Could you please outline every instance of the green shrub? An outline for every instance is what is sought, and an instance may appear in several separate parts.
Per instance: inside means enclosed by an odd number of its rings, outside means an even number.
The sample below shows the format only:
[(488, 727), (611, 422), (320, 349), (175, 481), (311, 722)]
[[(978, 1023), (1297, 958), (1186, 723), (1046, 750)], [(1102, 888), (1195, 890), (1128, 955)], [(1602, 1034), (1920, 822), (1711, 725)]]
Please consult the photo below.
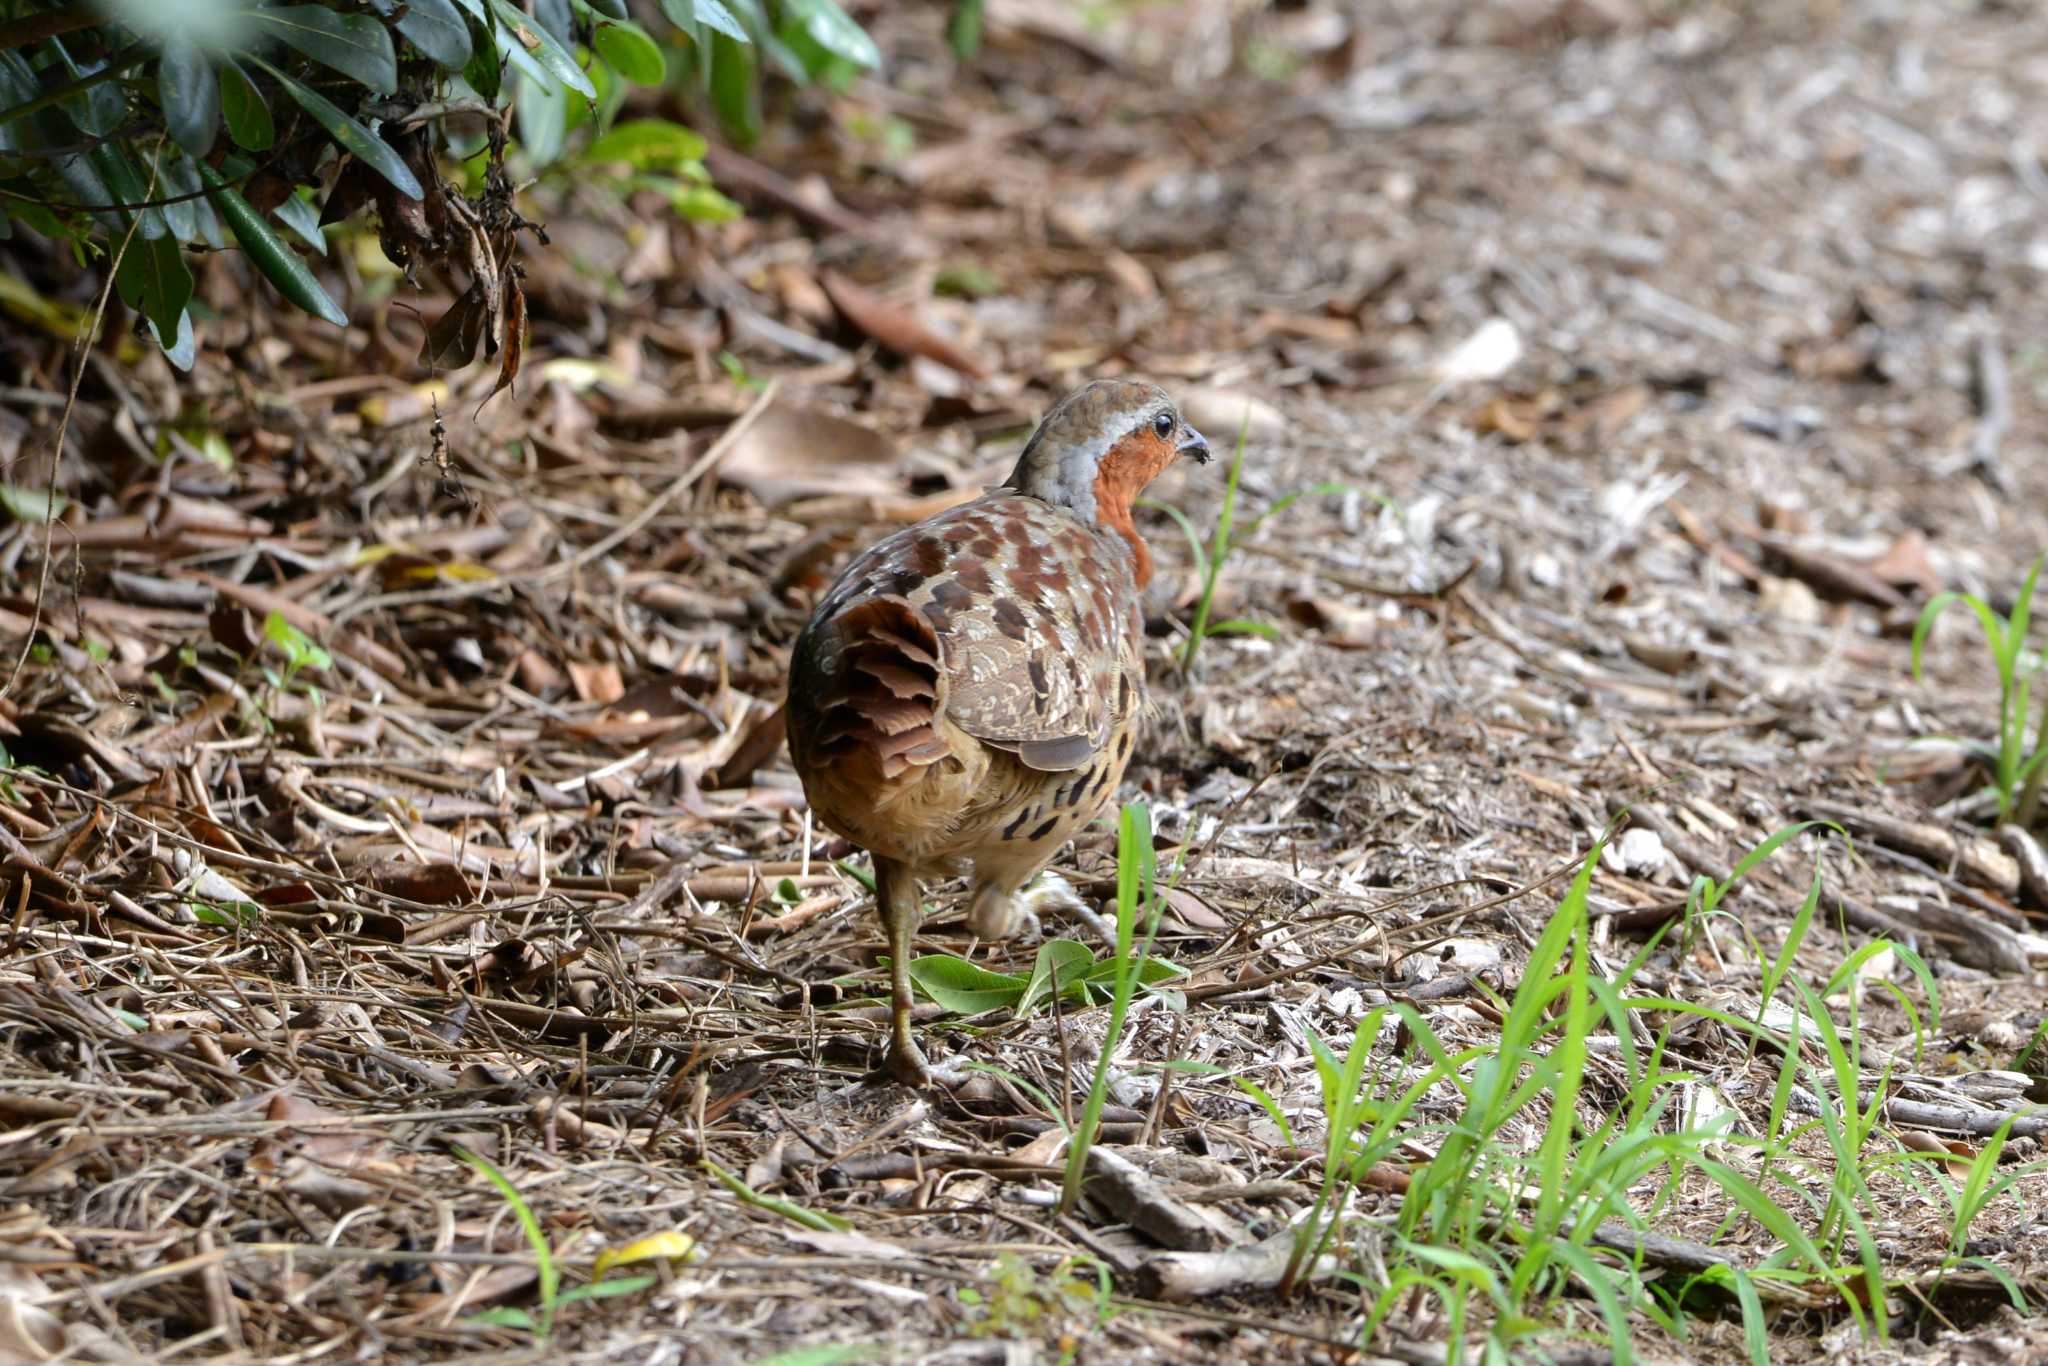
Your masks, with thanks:
[[(512, 260), (521, 227), (505, 169), (507, 109), (524, 173), (534, 175), (558, 161), (581, 128), (600, 138), (612, 128), (630, 85), (688, 84), (742, 142), (759, 131), (761, 78), (771, 71), (798, 82), (840, 81), (880, 60), (872, 40), (833, 0), (659, 0), (659, 34), (629, 20), (625, 0), (0, 0), (0, 239), (21, 228), (67, 243), (81, 263), (112, 262), (116, 289), (175, 363), (189, 368), (196, 344), (188, 248), (237, 246), (292, 305), (342, 326), (347, 319), (287, 237), (325, 253), (322, 225), (376, 203), (386, 255), (408, 272), (421, 263), (459, 266), (475, 283), (429, 338), (426, 359), (449, 366), (505, 347), (512, 372), (524, 313)], [(737, 210), (708, 186), (701, 139), (674, 124), (609, 151), (625, 188), (661, 187), (685, 216), (727, 218)], [(444, 163), (479, 157), (467, 194), (441, 183)], [(332, 179), (324, 207), (312, 194)]]

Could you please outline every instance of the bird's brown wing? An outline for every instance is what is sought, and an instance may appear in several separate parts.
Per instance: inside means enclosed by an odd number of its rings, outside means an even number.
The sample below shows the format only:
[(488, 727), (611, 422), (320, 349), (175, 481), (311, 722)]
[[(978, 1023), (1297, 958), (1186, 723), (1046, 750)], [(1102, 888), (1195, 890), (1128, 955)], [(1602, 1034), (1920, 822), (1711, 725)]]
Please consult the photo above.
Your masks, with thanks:
[[(1044, 772), (1078, 769), (1105, 746), (1138, 697), (1138, 628), (1128, 551), (1040, 500), (1000, 491), (895, 534), (854, 563), (821, 605), (820, 618), (831, 623), (848, 667), (840, 672), (841, 720), (820, 738), (862, 733), (891, 766), (933, 762), (931, 718), (941, 713), (960, 730)], [(872, 605), (892, 599), (914, 610), (930, 633), (916, 629)]]

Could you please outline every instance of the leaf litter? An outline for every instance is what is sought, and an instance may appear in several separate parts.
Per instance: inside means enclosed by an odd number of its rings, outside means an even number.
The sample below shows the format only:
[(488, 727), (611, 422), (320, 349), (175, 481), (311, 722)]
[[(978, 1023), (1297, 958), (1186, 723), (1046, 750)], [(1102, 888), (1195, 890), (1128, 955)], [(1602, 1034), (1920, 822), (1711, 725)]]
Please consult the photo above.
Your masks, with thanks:
[[(1857, 7), (1622, 4), (1485, 4), (1453, 23), (1420, 6), (1131, 9), (1094, 28), (1056, 6), (992, 6), (975, 80), (954, 79), (938, 10), (876, 17), (893, 83), (857, 82), (714, 171), (752, 216), (648, 244), (649, 203), (581, 192), (543, 203), (562, 248), (478, 256), (501, 316), (434, 271), (359, 312), (346, 355), (289, 316), (236, 310), (251, 282), (220, 256), (194, 266), (222, 320), (188, 379), (150, 359), (90, 367), (63, 451), (52, 451), (68, 353), (46, 332), (11, 331), (0, 631), (25, 660), (0, 701), (0, 842), (11, 953), (0, 973), (0, 1350), (25, 1359), (480, 1356), (534, 1345), (568, 1357), (742, 1361), (847, 1342), (908, 1359), (1008, 1336), (1097, 1359), (1353, 1359), (1376, 1292), (1324, 1273), (1372, 1261), (1443, 1128), (1409, 1137), (1346, 1197), (1361, 1241), (1276, 1294), (1324, 1168), (1319, 1059), (1376, 1007), (1407, 1006), (1450, 1048), (1495, 1040), (1569, 869), (1624, 812), (1631, 823), (1589, 877), (1589, 952), (1616, 972), (1662, 927), (1640, 987), (1814, 1049), (1794, 984), (1855, 1015), (1872, 1145), (2014, 1178), (1955, 1248), (1931, 1179), (1870, 1167), (1890, 1340), (1863, 1338), (1845, 1296), (1766, 1281), (1770, 1360), (2039, 1354), (2042, 1297), (2043, 859), (1982, 794), (1995, 696), (1967, 625), (1939, 625), (1915, 684), (1907, 655), (1918, 607), (1944, 589), (2009, 600), (2047, 532), (2038, 444), (2041, 241), (2032, 226), (2039, 17), (2012, 9), (1875, 21)], [(1078, 379), (1128, 369), (1163, 381), (1248, 442), (1238, 526), (1272, 507), (1208, 585), (1166, 512), (1146, 514), (1163, 566), (1148, 606), (1158, 716), (1132, 772), (1176, 879), (1157, 952), (1178, 970), (1132, 1006), (1080, 1211), (1054, 1212), (1066, 1138), (1103, 1042), (1097, 926), (975, 950), (986, 1013), (919, 1012), (927, 1038), (986, 1069), (951, 1094), (858, 1086), (884, 1030), (878, 932), (851, 850), (811, 825), (778, 744), (787, 646), (815, 594), (853, 548), (998, 479), (1043, 403)], [(1588, 1245), (1663, 1282), (1761, 1267), (1779, 1239), (1698, 1178), (1638, 1193), (1643, 1229), (1604, 1225)], [(1716, 1152), (1837, 1100), (1804, 1071), (1776, 1102), (1765, 1046), (1700, 1016), (1646, 1008), (1694, 1078), (1687, 1113), (1732, 1125)], [(1731, 1360), (1745, 1350), (1732, 1294), (1696, 1304), (1680, 1340), (1638, 1312), (1625, 1338), (1646, 1359)], [(1437, 1362), (1453, 1329), (1437, 1299), (1409, 1294), (1377, 1318), (1365, 1355)], [(950, 890), (934, 888), (919, 950), (943, 998), (970, 946)], [(1616, 1346), (1578, 1288), (1551, 1306), (1548, 1352)], [(1811, 1132), (1784, 1198), (1820, 1223), (1828, 1148)], [(78, 294), (17, 235), (4, 250), (46, 311)], [(1183, 471), (1159, 490), (1206, 537), (1222, 488)], [(1090, 900), (1114, 895), (1107, 831), (1063, 861)], [(1627, 1089), (1596, 1030), (1581, 1118)], [(1216, 620), (1257, 623), (1177, 660), (1199, 597)], [(631, 264), (625, 293), (601, 290), (571, 252)], [(1700, 877), (1730, 885), (1721, 917), (1685, 923)], [(1806, 819), (1817, 825), (1735, 879), (1744, 851)], [(915, 134), (908, 152), (870, 136), (893, 119)], [(1818, 859), (1826, 896), (1799, 916)]]

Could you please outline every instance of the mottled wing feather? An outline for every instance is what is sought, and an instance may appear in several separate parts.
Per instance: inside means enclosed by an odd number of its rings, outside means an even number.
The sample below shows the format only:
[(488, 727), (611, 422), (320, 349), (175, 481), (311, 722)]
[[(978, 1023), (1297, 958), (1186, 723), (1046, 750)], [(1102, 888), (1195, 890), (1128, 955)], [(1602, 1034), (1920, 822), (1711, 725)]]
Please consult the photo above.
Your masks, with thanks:
[[(937, 676), (931, 702), (959, 729), (1043, 772), (1080, 768), (1103, 747), (1134, 704), (1140, 659), (1130, 551), (1119, 538), (1094, 531), (1070, 513), (1016, 493), (998, 492), (902, 531), (878, 544), (853, 564), (821, 605), (820, 618), (835, 623), (843, 639), (867, 642), (863, 662), (851, 666), (889, 697), (862, 703), (862, 713), (876, 728), (901, 721), (885, 700), (916, 701), (920, 694), (896, 692), (916, 678)], [(854, 620), (862, 605), (887, 598), (915, 608), (926, 630), (922, 633), (888, 617)]]
[(878, 758), (884, 778), (894, 778), (913, 766), (934, 763), (948, 752), (935, 723), (944, 686), (938, 666), (939, 643), (916, 609), (900, 597), (882, 596), (861, 600), (822, 622), (799, 638), (793, 659), (792, 696), (806, 698), (806, 705), (793, 715), (792, 743), (814, 757), (863, 746)]

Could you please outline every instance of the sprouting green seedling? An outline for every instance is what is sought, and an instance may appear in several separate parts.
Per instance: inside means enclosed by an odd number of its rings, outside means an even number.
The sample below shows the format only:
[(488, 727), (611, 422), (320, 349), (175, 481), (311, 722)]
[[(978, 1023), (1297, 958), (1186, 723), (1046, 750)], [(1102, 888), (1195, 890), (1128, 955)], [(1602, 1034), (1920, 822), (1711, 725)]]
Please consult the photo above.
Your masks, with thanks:
[[(1164, 512), (1178, 525), (1188, 542), (1202, 586), (1179, 662), (1184, 672), (1190, 668), (1204, 640), (1223, 634), (1249, 634), (1271, 639), (1278, 634), (1270, 624), (1247, 619), (1211, 620), (1214, 598), (1226, 566), (1233, 552), (1258, 532), (1265, 522), (1285, 511), (1302, 497), (1351, 494), (1359, 491), (1343, 483), (1325, 483), (1285, 494), (1238, 530), (1235, 525), (1238, 493), (1248, 441), (1251, 413), (1248, 406), (1241, 423), (1216, 525), (1207, 545), (1191, 520), (1181, 510), (1149, 500), (1140, 500), (1141, 505)], [(1393, 506), (1386, 498), (1373, 495), (1385, 507)]]
[(1911, 644), (1912, 673), (1916, 681), (1921, 680), (1923, 645), (1937, 618), (1954, 602), (1967, 606), (1977, 618), (1999, 680), (1997, 739), (1993, 752), (1993, 789), (1998, 801), (2000, 818), (2030, 828), (2037, 814), (2044, 767), (2048, 767), (2048, 710), (2036, 726), (2031, 747), (2027, 735), (2031, 687), (2041, 661), (2026, 658), (2032, 599), (2048, 551), (2034, 560), (2021, 586), (2010, 616), (2002, 616), (1980, 596), (1952, 591), (1940, 593), (1929, 601), (1917, 621)]
[[(1079, 1198), (1088, 1155), (1100, 1128), (1101, 1115), (1107, 1100), (1111, 1065), (1164, 908), (1164, 899), (1154, 895), (1157, 870), (1149, 808), (1142, 800), (1124, 804), (1119, 819), (1117, 902), (1117, 938), (1109, 1021), (1088, 1097), (1070, 1142), (1062, 1188), (1061, 1210), (1071, 1212)], [(1141, 938), (1139, 932), (1139, 915), (1147, 916)]]
[[(280, 649), (285, 658), (285, 668), (281, 674), (265, 669), (265, 680), (280, 691), (289, 690), (299, 673), (307, 667), (321, 672), (330, 669), (333, 663), (331, 655), (308, 635), (288, 621), (280, 612), (273, 610), (267, 614), (264, 624), (264, 637)], [(318, 703), (318, 689), (307, 688), (309, 695)]]
[(794, 1201), (758, 1192), (742, 1178), (707, 1157), (703, 1162), (705, 1170), (743, 1202), (778, 1215), (804, 1227), (820, 1231), (845, 1232), (853, 1227), (850, 1221), (840, 1216), (813, 1210)]
[(648, 1274), (595, 1280), (565, 1290), (561, 1289), (559, 1264), (535, 1214), (517, 1188), (488, 1160), (460, 1146), (452, 1147), (454, 1154), (482, 1175), (498, 1190), (517, 1220), (535, 1256), (540, 1302), (539, 1317), (519, 1306), (498, 1306), (469, 1317), (468, 1322), (480, 1326), (513, 1328), (528, 1332), (543, 1343), (550, 1335), (557, 1310), (575, 1302), (634, 1294), (654, 1284), (657, 1278)]
[(732, 381), (741, 388), (753, 392), (758, 392), (765, 388), (765, 382), (752, 374), (741, 359), (729, 351), (721, 350), (717, 355), (718, 363)]

